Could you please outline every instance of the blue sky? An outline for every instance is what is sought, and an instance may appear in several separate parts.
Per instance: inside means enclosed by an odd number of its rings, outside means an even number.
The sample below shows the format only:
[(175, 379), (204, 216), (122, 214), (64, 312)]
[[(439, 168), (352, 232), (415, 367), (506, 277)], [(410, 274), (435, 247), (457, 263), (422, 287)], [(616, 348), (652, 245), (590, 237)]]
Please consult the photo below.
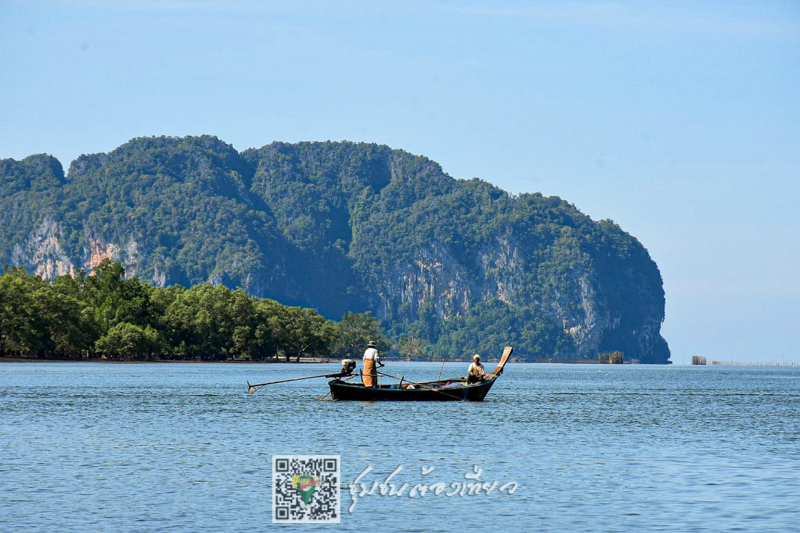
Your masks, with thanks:
[(0, 1), (0, 157), (20, 158), (43, 151), (57, 156), (66, 167), (79, 154), (108, 151), (136, 136), (214, 134), (241, 150), (275, 141), (345, 140), (377, 142), (431, 157), (455, 178), (481, 177), (513, 193), (536, 191), (565, 198), (595, 219), (610, 218), (641, 240), (659, 266), (666, 285), (667, 317), (663, 330), (678, 364), (697, 353), (710, 359), (764, 361), (800, 360), (794, 336), (800, 317), (800, 179), (800, 1), (655, 2), (364, 2), (70, 1)]

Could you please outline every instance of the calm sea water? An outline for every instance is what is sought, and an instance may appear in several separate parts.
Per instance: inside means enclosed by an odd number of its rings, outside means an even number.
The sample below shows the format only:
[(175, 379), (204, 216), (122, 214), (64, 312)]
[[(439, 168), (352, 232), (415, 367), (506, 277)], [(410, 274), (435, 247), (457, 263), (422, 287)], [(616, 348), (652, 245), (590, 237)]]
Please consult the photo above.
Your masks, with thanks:
[[(365, 403), (318, 401), (328, 390), (324, 379), (278, 385), (247, 396), (245, 383), (336, 371), (338, 365), (138, 364), (0, 363), (0, 530), (146, 531), (157, 530), (238, 530), (271, 526), (271, 455), (276, 454), (340, 454), (343, 478), (341, 528), (423, 531), (499, 528), (562, 530), (800, 530), (800, 368), (678, 367), (509, 364), (484, 403)], [(352, 508), (348, 485), (369, 466), (373, 469), (361, 482), (381, 481), (400, 465), (393, 483), (460, 483), (479, 466), (482, 482), (518, 483), (515, 493), (423, 497), (365, 496)], [(415, 379), (435, 379), (441, 365), (389, 363), (386, 370)], [(466, 364), (449, 363), (444, 375), (465, 373)]]

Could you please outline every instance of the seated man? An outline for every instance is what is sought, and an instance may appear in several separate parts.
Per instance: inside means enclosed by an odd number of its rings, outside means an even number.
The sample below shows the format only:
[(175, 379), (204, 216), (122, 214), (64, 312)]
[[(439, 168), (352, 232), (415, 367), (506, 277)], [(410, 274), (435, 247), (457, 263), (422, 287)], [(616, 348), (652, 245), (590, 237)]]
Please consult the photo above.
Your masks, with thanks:
[(473, 356), (473, 363), (469, 365), (467, 380), (467, 384), (477, 383), (485, 381), (485, 371), (483, 365), (480, 364), (480, 356), (477, 354)]

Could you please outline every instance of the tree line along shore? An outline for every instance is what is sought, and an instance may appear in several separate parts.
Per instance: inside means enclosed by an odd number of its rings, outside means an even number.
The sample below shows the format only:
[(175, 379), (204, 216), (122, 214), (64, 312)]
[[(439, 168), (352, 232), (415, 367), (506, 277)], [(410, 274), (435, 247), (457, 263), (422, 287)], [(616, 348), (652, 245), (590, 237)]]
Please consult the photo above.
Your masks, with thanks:
[(125, 279), (123, 266), (106, 258), (89, 276), (79, 269), (74, 276), (60, 275), (51, 283), (18, 267), (5, 267), (0, 277), (0, 358), (139, 361), (268, 361), (350, 357), (360, 355), (369, 340), (375, 340), (383, 354), (392, 347), (379, 322), (370, 312), (345, 314), (339, 322), (327, 319), (313, 309), (283, 305), (273, 300), (248, 296), (244, 291), (206, 283), (187, 288), (177, 285), (161, 288), (143, 282), (137, 278)]

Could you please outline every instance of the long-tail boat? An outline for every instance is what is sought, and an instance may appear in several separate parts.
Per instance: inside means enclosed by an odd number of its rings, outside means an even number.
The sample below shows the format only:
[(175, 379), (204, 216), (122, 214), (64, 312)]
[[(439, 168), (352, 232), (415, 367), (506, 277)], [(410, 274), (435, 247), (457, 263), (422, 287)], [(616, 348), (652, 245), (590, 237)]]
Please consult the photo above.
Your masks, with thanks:
[(486, 375), (484, 381), (468, 384), (466, 377), (461, 377), (449, 379), (425, 382), (410, 382), (401, 377), (399, 383), (387, 384), (381, 384), (375, 387), (366, 387), (363, 383), (352, 383), (343, 379), (344, 376), (338, 376), (329, 382), (332, 400), (379, 401), (483, 401), (491, 388), (503, 370), (513, 350), (512, 347), (505, 347), (504, 351), (497, 367), (490, 373)]

